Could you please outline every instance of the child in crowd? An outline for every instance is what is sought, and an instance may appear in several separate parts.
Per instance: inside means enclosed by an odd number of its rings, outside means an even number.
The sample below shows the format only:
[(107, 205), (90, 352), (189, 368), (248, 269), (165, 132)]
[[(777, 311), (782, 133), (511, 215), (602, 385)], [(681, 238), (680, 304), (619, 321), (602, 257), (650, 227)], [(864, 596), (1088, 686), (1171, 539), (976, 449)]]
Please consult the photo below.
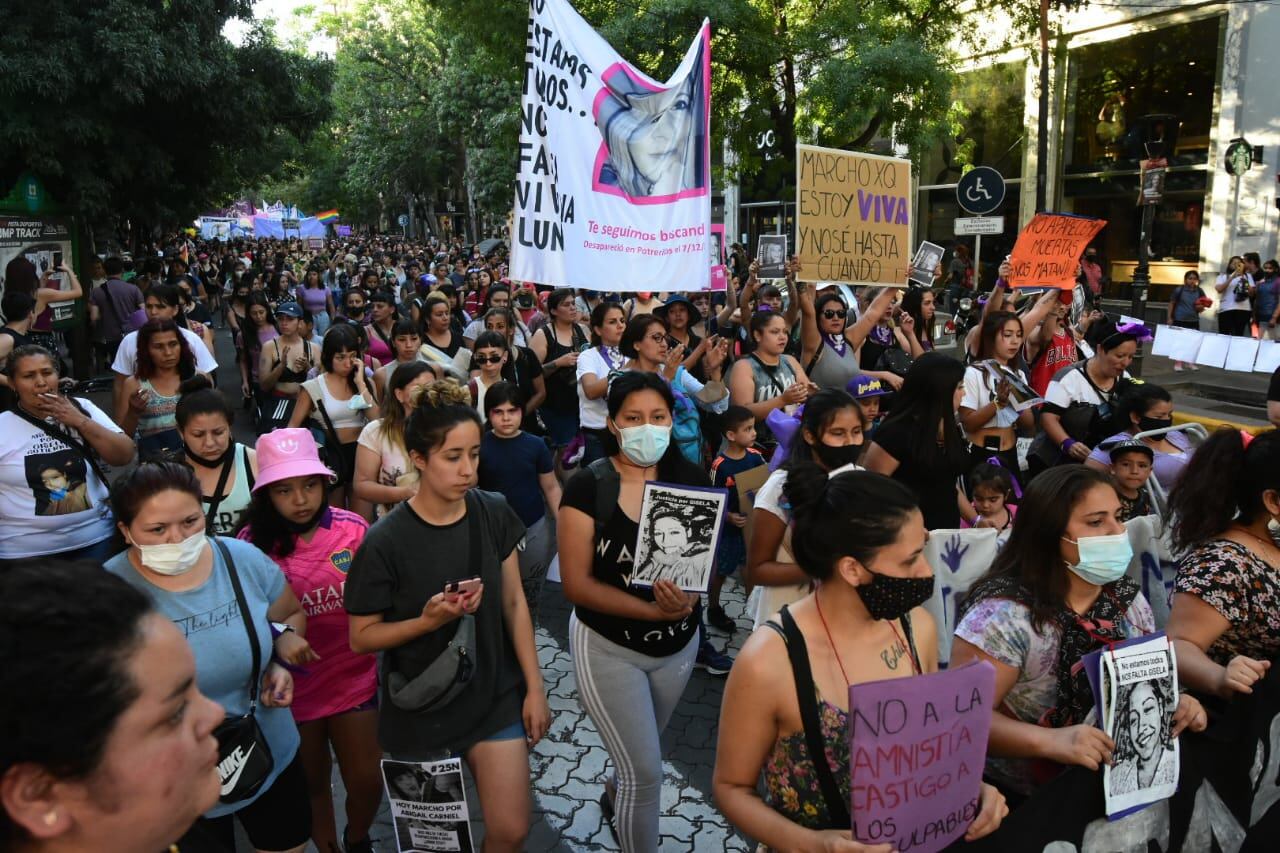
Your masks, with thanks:
[(881, 403), (880, 397), (889, 393), (883, 386), (879, 379), (865, 374), (859, 374), (847, 383), (846, 390), (858, 403), (869, 421), (870, 425), (866, 431), (866, 436), (869, 440), (882, 420)]
[(487, 390), (502, 379), (502, 369), (507, 359), (508, 353), (507, 343), (504, 336), (496, 332), (481, 332), (476, 339), (472, 362), (473, 369), (479, 371), (474, 373), (468, 384), (475, 408), (482, 416), (486, 414), (485, 399)]
[(1009, 502), (1013, 499), (1013, 477), (1006, 468), (989, 462), (977, 464), (968, 476), (972, 496), (971, 503), (974, 512), (971, 516), (962, 520), (962, 527), (985, 527), (999, 530), (998, 543), (1003, 544), (1011, 531), (1017, 508)]
[[(522, 430), (524, 396), (513, 382), (499, 380), (489, 387), (484, 397), (486, 410), (481, 413), (490, 428), (482, 435), (478, 475), (478, 488), (503, 494), (527, 529), (523, 546), (518, 552), (521, 577), (529, 609), (536, 625), (542, 586), (554, 552), (554, 532), (547, 514), (547, 507), (559, 508), (562, 491), (555, 473), (551, 453), (544, 441)], [(480, 333), (478, 341), (492, 333)]]
[(714, 486), (728, 489), (728, 523), (721, 536), (717, 554), (717, 570), (711, 579), (707, 620), (712, 627), (732, 634), (736, 627), (734, 620), (726, 614), (720, 603), (720, 594), (725, 577), (733, 573), (746, 561), (746, 547), (742, 530), (748, 517), (741, 511), (735, 480), (739, 474), (767, 464), (763, 454), (753, 446), (756, 438), (755, 418), (744, 406), (731, 405), (720, 419), (725, 448), (713, 461), (710, 469)]
[(1120, 521), (1124, 521), (1154, 513), (1146, 486), (1153, 470), (1154, 450), (1143, 442), (1136, 440), (1125, 440), (1109, 448), (1111, 465), (1110, 469), (1121, 503)]

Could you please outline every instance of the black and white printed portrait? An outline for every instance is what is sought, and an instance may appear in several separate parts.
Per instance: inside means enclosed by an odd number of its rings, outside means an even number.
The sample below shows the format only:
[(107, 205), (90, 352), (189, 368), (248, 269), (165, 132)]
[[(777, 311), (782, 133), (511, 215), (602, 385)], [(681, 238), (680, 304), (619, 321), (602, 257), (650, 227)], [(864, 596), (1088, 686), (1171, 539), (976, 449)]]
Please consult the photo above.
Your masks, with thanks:
[(606, 97), (599, 100), (595, 118), (606, 148), (607, 156), (597, 177), (599, 184), (616, 187), (631, 197), (671, 196), (708, 186), (704, 153), (707, 128), (703, 68), (705, 57), (701, 52), (684, 80), (667, 89), (653, 90), (632, 77), (620, 65), (604, 75)]
[(649, 484), (646, 488), (636, 555), (636, 570), (632, 577), (633, 584), (650, 586), (658, 580), (667, 580), (688, 591), (706, 591), (710, 579), (725, 499), (725, 492), (716, 490), (695, 490)]
[[(469, 853), (473, 850), (467, 818), (463, 781), (460, 766), (454, 769), (455, 762), (445, 762), (429, 765), (383, 759), (382, 766), (385, 785), (391, 803), (398, 848), (402, 851), (455, 851)], [(456, 818), (448, 816), (447, 808), (458, 813)]]
[(1175, 782), (1178, 766), (1178, 759), (1171, 734), (1177, 702), (1169, 678), (1155, 678), (1118, 686), (1118, 699), (1115, 711), (1115, 763), (1110, 772), (1111, 795), (1122, 795)]
[(779, 278), (783, 276), (786, 257), (787, 240), (785, 235), (762, 235), (759, 240), (757, 258), (760, 265), (759, 274), (761, 278)]

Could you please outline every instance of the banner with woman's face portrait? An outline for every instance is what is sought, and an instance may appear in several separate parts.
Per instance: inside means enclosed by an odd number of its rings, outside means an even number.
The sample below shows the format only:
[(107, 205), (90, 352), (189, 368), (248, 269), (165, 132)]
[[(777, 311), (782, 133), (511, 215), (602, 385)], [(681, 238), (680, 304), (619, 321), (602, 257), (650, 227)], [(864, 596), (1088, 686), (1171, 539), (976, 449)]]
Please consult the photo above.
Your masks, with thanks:
[(705, 20), (678, 68), (666, 82), (658, 82), (622, 58), (572, 7), (567, 0), (531, 0), (521, 115), (520, 153), (511, 236), (511, 277), (542, 284), (622, 291), (652, 291), (656, 282), (675, 283), (668, 290), (708, 290), (711, 276), (706, 260), (710, 249), (710, 25)]

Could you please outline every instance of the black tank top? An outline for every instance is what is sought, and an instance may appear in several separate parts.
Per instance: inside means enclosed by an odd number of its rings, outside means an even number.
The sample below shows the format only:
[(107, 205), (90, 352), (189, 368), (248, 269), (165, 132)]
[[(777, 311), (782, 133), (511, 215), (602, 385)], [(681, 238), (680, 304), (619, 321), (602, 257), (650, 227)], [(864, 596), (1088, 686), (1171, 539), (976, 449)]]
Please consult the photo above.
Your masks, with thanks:
[[(576, 368), (561, 367), (546, 376), (547, 397), (544, 405), (552, 411), (576, 414), (578, 410), (578, 400), (576, 388)], [(572, 327), (572, 345), (561, 344), (555, 335), (553, 323), (549, 323), (541, 329), (547, 340), (547, 355), (544, 363), (548, 363), (569, 353), (582, 351), (587, 345), (587, 340), (576, 323)]]
[[(290, 383), (299, 384), (306, 380), (307, 376), (307, 372), (297, 372), (286, 366), (278, 378), (277, 383)], [(273, 367), (281, 363), (281, 349), (278, 337), (272, 340), (275, 346), (275, 358), (273, 363)], [(307, 358), (308, 367), (314, 367), (314, 361), (310, 346), (305, 346)]]

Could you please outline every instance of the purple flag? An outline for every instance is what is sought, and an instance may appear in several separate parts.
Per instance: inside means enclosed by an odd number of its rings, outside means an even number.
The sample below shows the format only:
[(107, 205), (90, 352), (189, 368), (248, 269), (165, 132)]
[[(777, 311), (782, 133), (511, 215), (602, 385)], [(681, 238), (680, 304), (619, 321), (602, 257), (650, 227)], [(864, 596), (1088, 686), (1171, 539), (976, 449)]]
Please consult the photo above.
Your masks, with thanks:
[(935, 853), (963, 835), (978, 813), (980, 788), (990, 728), (996, 671), (989, 662), (979, 662), (933, 674), (859, 684), (849, 687), (852, 838), (863, 843), (891, 843), (895, 849), (915, 853)]

